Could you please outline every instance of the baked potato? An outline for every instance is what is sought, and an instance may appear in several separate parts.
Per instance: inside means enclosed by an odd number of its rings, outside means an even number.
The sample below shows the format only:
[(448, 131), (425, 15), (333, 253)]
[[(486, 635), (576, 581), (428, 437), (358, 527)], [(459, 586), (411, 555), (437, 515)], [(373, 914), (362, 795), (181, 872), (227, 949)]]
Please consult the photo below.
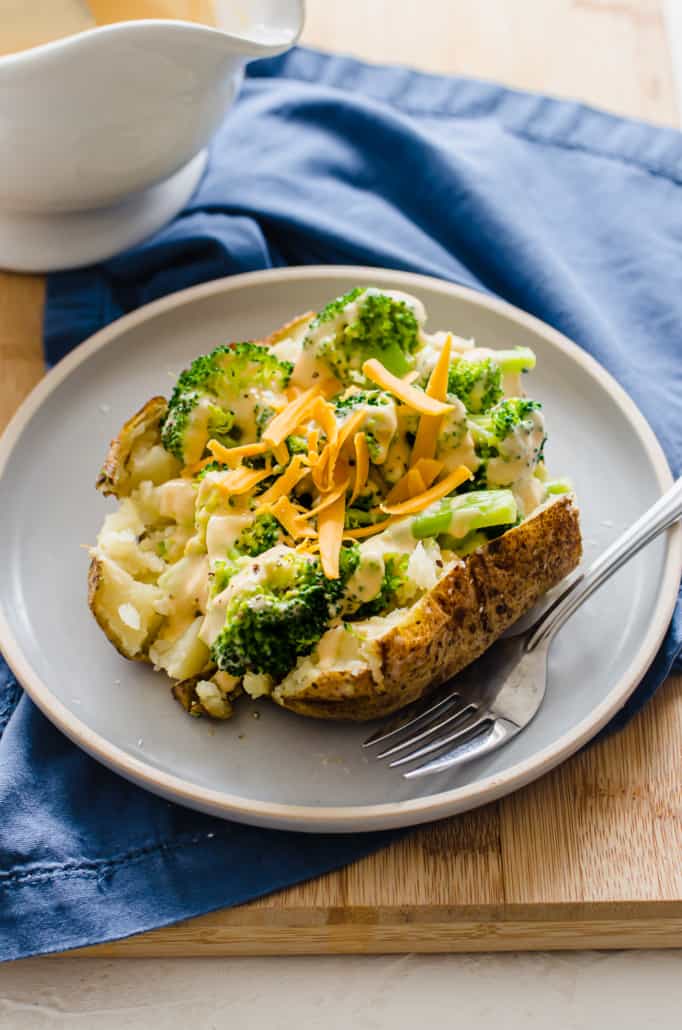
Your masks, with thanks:
[(540, 404), (524, 396), (520, 377), (536, 363), (530, 349), (488, 350), (446, 332), (426, 333), (424, 308), (415, 297), (359, 287), (315, 313), (302, 314), (264, 340), (224, 345), (197, 359), (180, 375), (170, 400), (155, 396), (134, 415), (111, 443), (96, 488), (118, 499), (118, 509), (107, 516), (91, 554), (88, 590), (90, 607), (103, 632), (124, 657), (152, 664), (171, 679), (173, 695), (190, 714), (228, 719), (239, 694), (267, 698), (298, 714), (326, 719), (370, 720), (408, 705), (477, 658), (549, 589), (574, 569), (582, 557), (578, 510), (566, 480), (550, 480), (544, 466), (545, 423)]

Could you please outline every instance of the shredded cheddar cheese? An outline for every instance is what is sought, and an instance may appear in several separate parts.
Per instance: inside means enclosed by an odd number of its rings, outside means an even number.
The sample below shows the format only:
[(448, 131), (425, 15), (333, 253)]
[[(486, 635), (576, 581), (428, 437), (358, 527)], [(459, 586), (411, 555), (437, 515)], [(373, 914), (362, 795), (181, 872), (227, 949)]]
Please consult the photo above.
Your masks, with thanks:
[(344, 530), (343, 537), (350, 539), (360, 539), (374, 535), (385, 530), (399, 520), (395, 518), (389, 518), (372, 525)]
[(262, 435), (263, 442), (273, 447), (285, 441), (287, 436), (291, 435), (300, 422), (304, 420), (309, 410), (314, 406), (315, 402), (321, 394), (321, 386), (317, 384), (306, 390), (293, 400), (278, 414), (268, 423)]
[(250, 457), (264, 454), (268, 449), (267, 445), (262, 442), (253, 443), (227, 448), (214, 438), (208, 441), (207, 447), (213, 457), (204, 460), (200, 465), (204, 465), (212, 460), (217, 460), (226, 464), (231, 468), (236, 468), (240, 463), (244, 457)]
[(228, 472), (217, 474), (214, 485), (221, 491), (230, 496), (242, 495), (248, 493), (262, 480), (272, 475), (271, 467), (259, 470), (255, 470), (244, 467), (239, 467)]
[(301, 513), (291, 501), (285, 496), (281, 496), (269, 509), (285, 530), (294, 541), (302, 537), (310, 537), (315, 536), (313, 532), (307, 525)]
[(181, 474), (185, 478), (193, 478), (196, 474), (213, 461), (216, 459), (211, 455), (207, 457), (183, 468)]
[(415, 468), (413, 468), (407, 471), (407, 485), (408, 497), (415, 497), (422, 493), (427, 489), (426, 484), (419, 470)]
[(370, 359), (363, 364), (363, 374), (378, 386), (394, 395), (398, 399), (413, 410), (423, 414), (442, 415), (453, 409), (452, 405), (435, 400), (423, 391), (407, 383), (393, 375), (376, 359)]
[(474, 478), (472, 472), (465, 466), (459, 466), (442, 480), (424, 492), (399, 503), (393, 504), (384, 503), (380, 505), (382, 511), (390, 515), (405, 515), (418, 513), (431, 504), (446, 496), (468, 479)]
[(260, 507), (271, 505), (282, 496), (288, 496), (298, 482), (308, 474), (309, 470), (300, 455), (296, 455), (282, 475), (263, 494), (258, 500)]
[(286, 442), (282, 442), (273, 446), (273, 453), (278, 464), (285, 467), (289, 462), (290, 454)]
[[(442, 415), (421, 414), (411, 458), (411, 465), (415, 467), (420, 460), (434, 458), (436, 452), (438, 435), (440, 431), (442, 422)], [(447, 394), (448, 377), (452, 342), (451, 334), (447, 334), (445, 341), (437, 362), (432, 371), (426, 389), (427, 395), (439, 401), (445, 401)]]
[(306, 520), (315, 517), (322, 511), (337, 500), (340, 496), (344, 496), (349, 485), (349, 480), (345, 479), (341, 484), (330, 492), (323, 495), (319, 503), (312, 509), (301, 514), (301, 519)]
[(322, 510), (318, 517), (318, 535), (322, 567), (326, 577), (330, 579), (337, 579), (339, 575), (339, 558), (344, 532), (345, 499), (342, 494), (331, 504)]
[(422, 458), (410, 469), (404, 475), (387, 495), (385, 503), (391, 505), (405, 500), (423, 491), (432, 484), (443, 469), (443, 462), (430, 459)]

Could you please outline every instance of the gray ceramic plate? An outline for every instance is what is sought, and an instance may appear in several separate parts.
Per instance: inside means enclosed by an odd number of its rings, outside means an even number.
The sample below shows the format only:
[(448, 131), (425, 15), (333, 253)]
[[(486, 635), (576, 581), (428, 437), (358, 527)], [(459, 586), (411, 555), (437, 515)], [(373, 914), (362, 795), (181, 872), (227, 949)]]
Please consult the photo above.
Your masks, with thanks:
[(450, 328), (485, 345), (531, 345), (539, 354), (531, 392), (545, 403), (550, 435), (547, 456), (552, 473), (572, 476), (582, 509), (586, 556), (590, 560), (672, 482), (667, 464), (654, 435), (634, 405), (604, 370), (564, 337), (521, 311), (473, 292), (429, 278), (364, 268), (320, 267), (250, 273), (177, 293), (121, 319), (81, 346), (48, 375), (22, 406), (0, 444), (0, 569), (0, 647), (23, 685), (48, 717), (81, 747), (116, 771), (158, 794), (219, 816), (262, 825), (311, 831), (358, 831), (423, 822), (469, 809), (508, 793), (557, 765), (597, 732), (628, 697), (651, 662), (669, 622), (677, 590), (681, 546), (679, 531), (655, 542), (608, 583), (567, 625), (553, 646), (547, 699), (531, 726), (500, 752), (451, 775), (408, 783), (396, 772), (371, 762), (359, 749), (368, 727), (305, 720), (266, 703), (237, 705), (237, 716), (226, 725), (188, 718), (171, 698), (165, 677), (118, 657), (90, 616), (86, 603), (87, 556), (81, 545), (93, 542), (108, 505), (92, 487), (111, 435), (150, 395), (168, 392), (177, 373), (191, 358), (226, 340), (256, 337), (361, 282), (396, 287), (416, 294), (427, 304), (430, 328)]

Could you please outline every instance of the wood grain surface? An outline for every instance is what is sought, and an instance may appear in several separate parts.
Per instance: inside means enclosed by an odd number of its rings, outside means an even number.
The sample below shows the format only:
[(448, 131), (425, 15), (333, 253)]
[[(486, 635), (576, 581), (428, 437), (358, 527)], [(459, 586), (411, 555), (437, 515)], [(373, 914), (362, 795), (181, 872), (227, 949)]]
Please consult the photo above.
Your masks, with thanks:
[[(682, 680), (669, 680), (649, 706), (622, 733), (577, 756), (536, 783), (494, 805), (417, 831), (401, 842), (343, 870), (241, 907), (222, 911), (123, 941), (82, 950), (75, 954), (137, 956), (493, 950), (682, 946)], [(514, 86), (574, 97), (623, 113), (670, 125), (678, 125), (670, 61), (659, 0), (427, 0), (398, 6), (388, 0), (309, 0), (304, 43), (384, 62), (404, 63), (427, 70), (492, 78)], [(44, 285), (41, 278), (0, 273), (0, 428), (42, 373), (40, 331)]]

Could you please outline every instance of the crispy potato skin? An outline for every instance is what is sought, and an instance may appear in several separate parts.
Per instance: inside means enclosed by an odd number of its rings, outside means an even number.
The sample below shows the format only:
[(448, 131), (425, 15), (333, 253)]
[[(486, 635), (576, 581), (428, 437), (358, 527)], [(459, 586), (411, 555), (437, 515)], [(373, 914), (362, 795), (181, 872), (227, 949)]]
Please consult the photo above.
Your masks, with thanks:
[(96, 555), (92, 555), (88, 571), (88, 605), (98, 624), (109, 641), (120, 654), (127, 659), (150, 664), (150, 659), (146, 653), (139, 653), (135, 655), (131, 655), (124, 650), (120, 642), (112, 632), (100, 603), (100, 591), (103, 584), (102, 562)]
[(528, 520), (480, 549), (456, 567), (409, 611), (404, 620), (378, 639), (382, 682), (376, 682), (369, 668), (354, 675), (332, 670), (321, 670), (318, 676), (294, 694), (286, 694), (276, 687), (272, 698), (285, 709), (316, 718), (363, 721), (390, 714), (415, 701), (474, 661), (510, 626), (579, 564), (582, 552), (578, 510), (570, 496), (565, 496), (546, 506)]
[(106, 495), (121, 496), (124, 490), (126, 475), (126, 464), (136, 438), (146, 431), (155, 428), (160, 429), (160, 424), (167, 411), (167, 402), (164, 397), (158, 396), (151, 399), (125, 423), (118, 434), (111, 442), (104, 463), (96, 481), (96, 488)]
[(315, 312), (309, 311), (296, 317), (276, 330), (269, 336), (256, 342), (265, 346), (273, 346), (299, 330), (315, 316)]

